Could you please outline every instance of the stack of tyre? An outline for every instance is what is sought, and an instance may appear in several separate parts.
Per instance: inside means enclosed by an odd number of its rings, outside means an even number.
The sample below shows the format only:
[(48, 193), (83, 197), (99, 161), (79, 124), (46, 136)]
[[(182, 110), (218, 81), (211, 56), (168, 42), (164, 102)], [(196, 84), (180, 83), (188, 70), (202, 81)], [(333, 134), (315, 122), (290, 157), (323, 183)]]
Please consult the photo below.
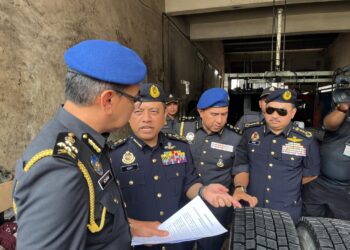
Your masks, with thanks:
[(339, 249), (350, 249), (350, 221), (339, 220), (335, 219), (310, 217), (302, 217), (299, 223), (295, 226), (289, 214), (284, 212), (263, 208), (243, 208), (235, 210), (233, 222), (231, 227), (229, 244), (230, 250), (251, 249), (279, 249), (283, 250), (296, 249), (310, 250)]

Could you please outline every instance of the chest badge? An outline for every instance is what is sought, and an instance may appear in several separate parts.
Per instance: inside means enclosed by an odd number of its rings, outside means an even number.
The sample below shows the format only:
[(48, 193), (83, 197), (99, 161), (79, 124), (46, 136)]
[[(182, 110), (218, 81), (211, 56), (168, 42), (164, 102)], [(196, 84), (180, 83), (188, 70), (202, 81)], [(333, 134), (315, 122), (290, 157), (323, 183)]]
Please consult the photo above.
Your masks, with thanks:
[(192, 132), (188, 132), (186, 135), (186, 140), (190, 142), (192, 142), (194, 140), (195, 136), (196, 135)]
[(222, 158), (218, 159), (218, 161), (216, 165), (218, 165), (216, 166), (220, 168), (224, 167), (224, 163)]
[(132, 164), (135, 160), (136, 159), (133, 153), (129, 151), (127, 151), (123, 154), (122, 161), (125, 164)]
[(103, 170), (102, 165), (97, 156), (96, 155), (92, 155), (90, 158), (90, 163), (96, 173), (101, 176), (103, 175)]
[(258, 132), (256, 130), (251, 136), (251, 141), (253, 142), (257, 142), (260, 138), (260, 136)]
[(177, 146), (173, 145), (171, 144), (173, 143), (169, 142), (168, 141), (167, 146), (164, 147), (164, 149), (168, 149), (171, 150), (175, 148)]
[(303, 139), (295, 137), (295, 136), (291, 137), (288, 137), (287, 140), (295, 143), (299, 143), (303, 141)]

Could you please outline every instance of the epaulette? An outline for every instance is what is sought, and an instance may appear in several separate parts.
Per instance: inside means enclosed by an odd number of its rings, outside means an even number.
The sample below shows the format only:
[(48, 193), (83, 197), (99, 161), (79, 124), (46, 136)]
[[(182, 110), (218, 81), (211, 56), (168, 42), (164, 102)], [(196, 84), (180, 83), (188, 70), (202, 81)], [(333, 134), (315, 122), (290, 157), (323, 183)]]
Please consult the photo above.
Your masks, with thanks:
[(171, 139), (183, 142), (188, 143), (188, 142), (185, 137), (180, 136), (176, 134), (168, 133), (163, 134), (168, 138)]
[(311, 138), (313, 137), (313, 133), (300, 128), (301, 127), (293, 126), (292, 130), (293, 128), (293, 132), (294, 131), (299, 134), (307, 138)]
[(62, 158), (71, 161), (75, 163), (78, 161), (78, 155), (81, 143), (78, 139), (74, 134), (75, 133), (68, 132), (64, 132), (58, 134), (53, 151), (52, 156), (58, 158)]
[(128, 138), (122, 138), (124, 139), (120, 139), (111, 143), (110, 148), (113, 150), (126, 143), (127, 139)]
[(248, 128), (260, 126), (264, 124), (264, 122), (260, 121), (256, 121), (258, 122), (253, 122), (244, 124), (244, 128), (247, 129)]
[(230, 130), (240, 135), (243, 133), (240, 128), (237, 127), (230, 124), (226, 124), (226, 127)]
[(182, 122), (185, 121), (194, 121), (198, 118), (197, 117), (191, 116), (189, 117), (183, 116), (178, 119)]

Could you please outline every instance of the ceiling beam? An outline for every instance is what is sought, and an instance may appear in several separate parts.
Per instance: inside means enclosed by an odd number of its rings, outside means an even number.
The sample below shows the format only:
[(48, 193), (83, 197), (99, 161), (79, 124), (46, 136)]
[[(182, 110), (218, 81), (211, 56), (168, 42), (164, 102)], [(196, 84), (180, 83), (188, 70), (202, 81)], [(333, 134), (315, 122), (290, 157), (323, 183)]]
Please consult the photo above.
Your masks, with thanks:
[[(222, 11), (252, 8), (273, 6), (273, 0), (165, 0), (165, 12), (170, 16), (194, 14), (215, 12)], [(288, 0), (287, 5), (295, 4), (308, 3), (334, 2), (342, 0)], [(284, 5), (285, 0), (275, 0), (275, 5)]]
[[(189, 16), (188, 18), (190, 25), (190, 36), (191, 40), (201, 40), (216, 39), (220, 40), (241, 38), (262, 37), (271, 36), (272, 32), (272, 8), (258, 8), (253, 9), (207, 14)], [(323, 33), (341, 33), (350, 31), (350, 1), (344, 1), (340, 2), (297, 5), (289, 6), (287, 9), (286, 34), (292, 34), (294, 35), (306, 33), (310, 34)]]

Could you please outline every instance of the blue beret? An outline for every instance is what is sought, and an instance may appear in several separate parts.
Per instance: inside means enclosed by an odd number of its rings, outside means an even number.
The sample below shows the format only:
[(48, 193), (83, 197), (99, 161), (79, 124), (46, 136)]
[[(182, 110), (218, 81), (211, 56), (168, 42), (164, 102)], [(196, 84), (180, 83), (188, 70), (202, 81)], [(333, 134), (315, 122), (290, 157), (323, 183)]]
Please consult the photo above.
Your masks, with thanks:
[(141, 84), (140, 85), (140, 91), (139, 95), (141, 98), (143, 103), (144, 102), (166, 102), (166, 96), (164, 91), (162, 87), (159, 85), (155, 83), (149, 83), (151, 84), (145, 83)]
[(212, 88), (207, 90), (201, 95), (201, 96), (198, 102), (197, 107), (197, 108), (202, 109), (206, 109), (212, 107), (224, 107), (229, 105), (229, 98), (228, 94), (224, 89), (220, 88)]
[(267, 96), (266, 101), (266, 103), (273, 102), (271, 101), (279, 102), (290, 103), (294, 104), (297, 97), (297, 94), (294, 92), (296, 91), (285, 89), (278, 89), (276, 90)]
[(125, 85), (129, 85), (136, 84), (144, 80), (146, 73), (146, 66), (140, 57), (132, 50), (116, 42), (100, 40), (86, 40), (75, 45), (67, 50), (64, 55), (64, 59), (68, 67), (82, 74), (95, 79), (111, 83), (115, 83)]

